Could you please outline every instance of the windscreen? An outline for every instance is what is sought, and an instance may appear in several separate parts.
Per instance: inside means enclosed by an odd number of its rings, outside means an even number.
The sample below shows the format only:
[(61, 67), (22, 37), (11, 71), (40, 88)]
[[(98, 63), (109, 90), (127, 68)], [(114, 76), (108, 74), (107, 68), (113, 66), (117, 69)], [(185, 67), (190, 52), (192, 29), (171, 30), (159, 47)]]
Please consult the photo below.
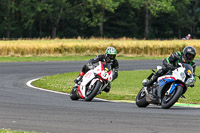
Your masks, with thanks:
[(108, 72), (111, 70), (111, 66), (110, 63), (104, 62), (102, 62), (104, 69), (105, 70)]

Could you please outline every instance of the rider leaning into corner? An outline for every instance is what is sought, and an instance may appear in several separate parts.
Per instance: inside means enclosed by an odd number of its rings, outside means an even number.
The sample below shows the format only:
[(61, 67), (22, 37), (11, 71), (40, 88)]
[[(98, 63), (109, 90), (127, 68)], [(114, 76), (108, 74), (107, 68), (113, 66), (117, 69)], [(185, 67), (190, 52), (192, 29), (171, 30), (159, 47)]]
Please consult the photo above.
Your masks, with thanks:
[(149, 88), (158, 78), (158, 77), (162, 76), (168, 72), (169, 70), (173, 70), (177, 68), (178, 67), (178, 63), (185, 63), (189, 64), (193, 67), (194, 73), (195, 71), (196, 65), (194, 60), (196, 53), (196, 51), (194, 47), (190, 46), (186, 46), (183, 50), (183, 52), (178, 51), (174, 53), (168, 57), (163, 60), (163, 62), (162, 69), (159, 69), (154, 75), (144, 86), (147, 86)]
[[(117, 78), (118, 76), (118, 72), (119, 66), (118, 62), (115, 58), (117, 53), (116, 49), (113, 47), (108, 47), (105, 52), (105, 54), (99, 55), (94, 58), (89, 60), (87, 64), (82, 67), (82, 70), (79, 75), (74, 81), (77, 85), (82, 78), (89, 70), (94, 68), (94, 65), (93, 64), (98, 62), (101, 61), (105, 62), (105, 61), (111, 64), (111, 67), (113, 71), (113, 78), (112, 78), (113, 80)], [(109, 92), (111, 87), (110, 86), (110, 82), (109, 85), (108, 84), (107, 88), (104, 89), (105, 92)]]

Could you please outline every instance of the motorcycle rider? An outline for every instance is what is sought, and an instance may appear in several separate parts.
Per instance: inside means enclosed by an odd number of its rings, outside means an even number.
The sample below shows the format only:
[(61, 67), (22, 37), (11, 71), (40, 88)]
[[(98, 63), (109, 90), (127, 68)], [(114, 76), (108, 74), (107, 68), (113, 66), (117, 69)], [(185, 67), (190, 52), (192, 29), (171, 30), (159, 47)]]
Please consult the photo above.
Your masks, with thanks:
[(183, 52), (178, 51), (172, 54), (168, 57), (163, 60), (163, 64), (162, 69), (159, 69), (154, 75), (144, 86), (150, 87), (158, 78), (158, 77), (162, 76), (168, 72), (169, 70), (173, 70), (177, 68), (178, 67), (178, 63), (185, 63), (189, 64), (193, 67), (194, 73), (195, 71), (196, 65), (194, 60), (196, 53), (196, 51), (194, 47), (190, 46), (186, 46), (183, 50)]
[[(105, 54), (99, 55), (94, 58), (89, 60), (87, 64), (82, 67), (82, 70), (79, 75), (74, 81), (77, 85), (78, 83), (82, 78), (89, 70), (94, 68), (93, 64), (98, 62), (101, 61), (105, 62), (105, 61), (111, 64), (111, 68), (113, 71), (113, 78), (112, 78), (113, 80), (117, 78), (118, 76), (118, 72), (119, 66), (118, 62), (115, 58), (117, 53), (116, 49), (113, 47), (107, 47), (107, 50), (106, 48)], [(111, 87), (110, 86), (110, 82), (107, 87), (107, 88), (104, 89), (105, 92), (109, 92)]]

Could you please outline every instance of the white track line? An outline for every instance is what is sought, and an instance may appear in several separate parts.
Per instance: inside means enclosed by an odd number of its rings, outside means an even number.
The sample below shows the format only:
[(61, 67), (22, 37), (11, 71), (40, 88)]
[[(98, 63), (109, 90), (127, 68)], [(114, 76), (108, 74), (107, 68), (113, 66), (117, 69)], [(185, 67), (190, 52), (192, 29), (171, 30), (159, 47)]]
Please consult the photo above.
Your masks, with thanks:
[[(26, 85), (29, 87), (39, 90), (49, 92), (58, 94), (67, 95), (69, 96), (70, 94), (56, 91), (45, 89), (33, 86), (32, 83), (33, 82), (41, 78), (35, 78), (37, 79), (33, 79), (27, 82)], [(95, 99), (103, 101), (111, 102), (111, 101), (103, 99), (97, 98), (95, 98)]]
[(32, 83), (33, 82), (41, 78), (35, 78), (37, 79), (33, 79), (27, 82), (26, 85), (30, 87), (38, 90), (50, 92), (64, 95), (69, 95), (71, 94), (60, 92), (59, 92), (51, 90), (41, 88), (33, 86)]

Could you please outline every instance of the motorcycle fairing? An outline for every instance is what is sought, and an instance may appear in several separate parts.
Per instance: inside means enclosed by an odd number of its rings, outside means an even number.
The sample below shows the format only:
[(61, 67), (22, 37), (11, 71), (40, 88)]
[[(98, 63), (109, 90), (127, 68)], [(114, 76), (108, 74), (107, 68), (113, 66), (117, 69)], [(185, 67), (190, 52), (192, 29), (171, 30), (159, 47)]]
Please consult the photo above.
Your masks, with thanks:
[[(103, 66), (106, 64), (102, 64), (105, 62), (101, 63), (103, 62), (100, 62), (101, 73), (97, 74), (102, 78), (104, 79), (108, 82), (111, 82), (112, 80), (112, 75), (111, 77), (112, 73), (112, 70), (110, 70), (106, 67), (108, 66)], [(98, 70), (99, 72), (99, 69)]]
[(80, 86), (78, 86), (78, 93), (81, 98), (85, 98), (84, 94), (83, 96), (81, 89), (80, 91)]
[(164, 76), (163, 76), (159, 78), (158, 79), (158, 83), (160, 87), (163, 86), (168, 83), (173, 82), (176, 80), (173, 76), (172, 78), (172, 75), (166, 75)]
[(173, 83), (168, 92), (168, 94), (170, 94), (174, 91), (177, 86), (184, 86), (182, 84), (178, 83)]
[(78, 92), (81, 98), (85, 98), (86, 89), (86, 85), (95, 77), (93, 70), (88, 71), (85, 75), (84, 75), (82, 79), (83, 79), (78, 89)]
[(171, 94), (174, 90), (176, 87), (180, 85), (180, 86), (184, 86), (183, 85), (179, 83), (175, 83), (176, 79), (176, 78), (171, 75), (167, 75), (163, 76), (159, 78), (158, 79), (158, 87), (157, 85), (158, 89), (157, 88), (158, 91), (157, 93), (158, 97), (162, 98), (161, 97), (161, 93), (162, 95), (163, 87), (164, 89), (167, 84), (171, 84), (171, 86), (167, 92), (169, 93), (167, 94)]

